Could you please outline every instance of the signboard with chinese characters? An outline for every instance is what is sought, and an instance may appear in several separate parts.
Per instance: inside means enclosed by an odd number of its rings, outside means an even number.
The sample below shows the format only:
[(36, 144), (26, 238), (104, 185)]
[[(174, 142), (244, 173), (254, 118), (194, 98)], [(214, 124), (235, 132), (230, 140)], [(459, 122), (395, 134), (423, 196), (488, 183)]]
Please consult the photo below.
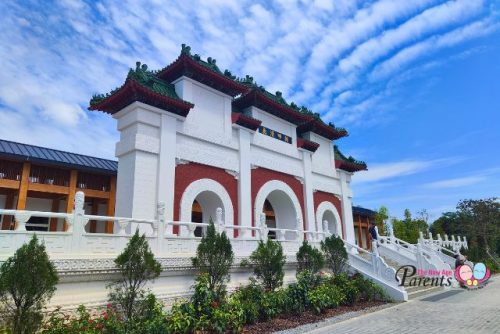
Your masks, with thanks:
[(291, 137), (276, 131), (260, 125), (258, 131), (262, 134), (266, 135), (271, 137), (282, 141), (287, 143), (292, 144), (292, 139)]

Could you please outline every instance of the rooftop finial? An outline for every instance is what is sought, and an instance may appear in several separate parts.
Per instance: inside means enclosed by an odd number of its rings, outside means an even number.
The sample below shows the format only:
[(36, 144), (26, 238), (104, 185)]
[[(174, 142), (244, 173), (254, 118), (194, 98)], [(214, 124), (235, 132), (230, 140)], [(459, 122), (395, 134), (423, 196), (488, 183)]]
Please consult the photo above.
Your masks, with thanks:
[(181, 47), (181, 54), (185, 54), (190, 55), (191, 47), (185, 44), (182, 44)]

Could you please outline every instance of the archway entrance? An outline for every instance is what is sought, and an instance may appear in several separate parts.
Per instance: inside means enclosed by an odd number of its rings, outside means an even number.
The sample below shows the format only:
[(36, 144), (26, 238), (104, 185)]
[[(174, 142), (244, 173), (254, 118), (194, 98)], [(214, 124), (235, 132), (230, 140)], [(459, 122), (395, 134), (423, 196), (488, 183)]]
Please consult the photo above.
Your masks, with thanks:
[[(325, 202), (321, 202), (317, 209), (316, 214), (316, 219), (318, 230), (323, 230), (323, 232), (328, 232), (333, 235), (336, 235), (342, 237), (342, 232), (341, 221), (340, 216), (336, 208), (332, 203), (328, 201), (323, 201)], [(329, 231), (325, 231), (326, 228)]]
[[(211, 219), (215, 223), (217, 218), (216, 214), (217, 208), (223, 208), (223, 203), (219, 196), (213, 192), (209, 191), (203, 191), (197, 196), (193, 202), (192, 206), (191, 217), (191, 221), (197, 223), (209, 223)], [(202, 237), (206, 229), (206, 228), (201, 226), (195, 228), (194, 235), (197, 237)], [(224, 212), (222, 212), (222, 221), (224, 221)]]
[[(288, 195), (288, 194), (280, 190), (274, 190), (269, 193), (265, 200), (261, 212), (266, 215), (266, 223), (269, 228), (288, 229), (295, 230), (297, 226), (297, 213), (294, 204)], [(294, 240), (297, 235), (293, 232), (286, 232), (281, 235), (275, 231), (269, 231), (268, 237), (272, 239), (285, 240)]]
[(324, 213), (321, 221), (324, 222), (326, 221), (326, 225), (328, 228), (329, 233), (330, 233), (333, 235), (339, 235), (339, 231), (337, 231), (337, 228), (336, 219), (332, 211), (330, 210), (326, 210)]
[[(191, 183), (186, 189), (181, 197), (180, 206), (180, 221), (185, 222), (209, 223), (211, 217), (215, 223), (217, 219), (217, 208), (222, 209), (222, 214), (221, 221), (227, 226), (233, 226), (234, 213), (231, 199), (225, 188), (221, 184), (214, 180), (210, 179), (199, 179)], [(200, 227), (195, 230), (195, 236), (201, 236), (204, 229)]]
[[(302, 209), (299, 201), (296, 195), (289, 185), (279, 180), (270, 180), (260, 188), (255, 198), (254, 207), (254, 226), (260, 226), (260, 222), (262, 214), (266, 214), (266, 221), (269, 220), (269, 227), (275, 226), (280, 229), (289, 229), (293, 230), (302, 229)], [(296, 240), (297, 236), (295, 232), (287, 232), (282, 235), (275, 235), (275, 239)]]

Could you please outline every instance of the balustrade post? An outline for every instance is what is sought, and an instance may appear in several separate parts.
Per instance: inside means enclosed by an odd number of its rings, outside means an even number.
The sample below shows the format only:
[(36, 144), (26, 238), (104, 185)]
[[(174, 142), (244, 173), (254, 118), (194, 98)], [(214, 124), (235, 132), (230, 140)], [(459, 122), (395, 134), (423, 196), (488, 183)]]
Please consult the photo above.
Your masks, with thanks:
[[(196, 229), (196, 226), (194, 225), (190, 225), (186, 226), (186, 229), (188, 233), (188, 237), (193, 238), (195, 237), (195, 234), (194, 233)], [(218, 230), (218, 228), (216, 225), (216, 230)]]
[(260, 240), (265, 241), (267, 241), (268, 235), (268, 228), (266, 222), (266, 217), (265, 213), (261, 213), (260, 216), (260, 230), (259, 232), (260, 236)]
[(165, 203), (163, 202), (158, 202), (157, 204), (157, 208), (156, 227), (154, 230), (155, 236), (157, 240), (157, 254), (161, 253), (162, 251), (161, 247), (165, 231)]
[(440, 234), (439, 233), (437, 237), (438, 239), (438, 243), (437, 241), (438, 248), (437, 246), (438, 251), (441, 251), (442, 245), (443, 247), (443, 242), (442, 238)]
[(303, 229), (302, 220), (300, 216), (297, 216), (296, 219), (296, 226), (297, 236), (297, 240), (299, 243), (303, 241), (304, 240), (304, 236)]
[(392, 225), (388, 227), (389, 237), (389, 242), (392, 243), (393, 243), (395, 238), (394, 233), (394, 231)]
[(329, 237), (330, 237), (331, 234), (328, 227), (328, 222), (329, 221), (325, 220), (323, 222), (323, 239), (325, 239)]
[(422, 231), (419, 231), (419, 236), (418, 243), (424, 244), (424, 236)]
[(16, 211), (14, 218), (15, 222), (14, 226), (14, 230), (19, 231), (23, 231), (23, 232), (27, 231), (26, 228), (26, 224), (31, 217), (31, 214), (23, 210), (24, 211)]
[(219, 207), (216, 210), (216, 228), (219, 234), (225, 232), (225, 224), (223, 218), (223, 209)]
[(71, 252), (73, 254), (78, 254), (83, 252), (83, 236), (85, 232), (85, 227), (89, 220), (88, 218), (85, 218), (85, 213), (84, 209), (85, 197), (84, 193), (82, 191), (78, 191), (75, 195), (74, 200), (74, 205), (73, 212), (67, 216), (67, 222), (66, 220), (67, 227), (66, 232), (72, 233)]
[(423, 268), (423, 262), (424, 264), (423, 258), (422, 245), (419, 243), (417, 243), (417, 252), (416, 256), (417, 264), (417, 269), (421, 269), (423, 270), (427, 268)]
[(379, 260), (379, 256), (377, 243), (376, 241), (372, 241), (372, 249), (371, 256), (372, 268), (373, 272), (377, 277), (380, 276)]

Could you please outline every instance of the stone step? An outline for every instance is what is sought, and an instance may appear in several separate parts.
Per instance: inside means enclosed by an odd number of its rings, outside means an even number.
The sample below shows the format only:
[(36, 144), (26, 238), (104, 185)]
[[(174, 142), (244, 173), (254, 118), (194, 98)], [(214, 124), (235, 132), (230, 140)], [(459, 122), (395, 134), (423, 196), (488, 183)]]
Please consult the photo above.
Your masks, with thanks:
[(444, 288), (442, 287), (420, 287), (422, 288), (412, 290), (410, 291), (409, 292), (407, 288), (405, 288), (408, 294), (408, 299), (414, 299), (418, 297), (422, 296), (439, 291), (444, 290)]

